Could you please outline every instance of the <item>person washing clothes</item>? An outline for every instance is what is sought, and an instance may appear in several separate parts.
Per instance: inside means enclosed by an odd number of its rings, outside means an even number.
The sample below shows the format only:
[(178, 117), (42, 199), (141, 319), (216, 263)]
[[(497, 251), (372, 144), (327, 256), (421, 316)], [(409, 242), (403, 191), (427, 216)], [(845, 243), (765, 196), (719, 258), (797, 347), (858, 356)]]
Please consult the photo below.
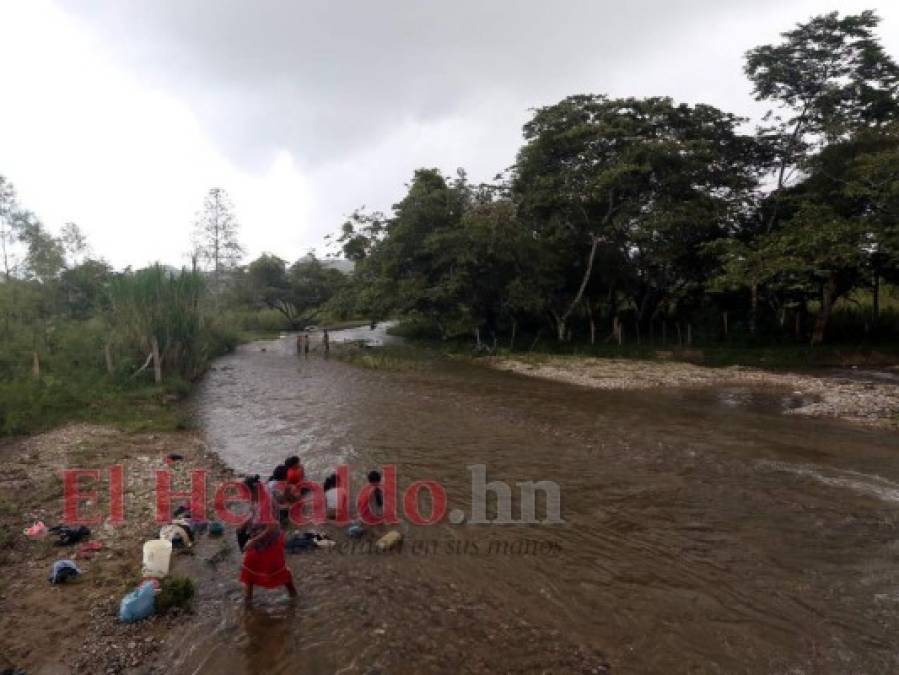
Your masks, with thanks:
[(239, 530), (245, 540), (242, 547), (243, 559), (239, 578), (244, 587), (244, 601), (248, 606), (252, 603), (255, 587), (260, 586), (267, 589), (284, 587), (292, 599), (297, 596), (292, 573), (286, 564), (284, 536), (278, 521), (278, 508), (275, 501), (257, 475), (245, 479), (244, 484), (249, 488), (251, 496), (251, 513)]

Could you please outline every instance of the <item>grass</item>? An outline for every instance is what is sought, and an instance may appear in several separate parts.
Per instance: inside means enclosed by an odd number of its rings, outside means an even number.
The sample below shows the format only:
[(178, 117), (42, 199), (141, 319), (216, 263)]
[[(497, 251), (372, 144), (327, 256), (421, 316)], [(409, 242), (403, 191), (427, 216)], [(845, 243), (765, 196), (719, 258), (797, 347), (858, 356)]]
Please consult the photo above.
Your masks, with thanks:
[(154, 430), (165, 431), (191, 428), (192, 422), (184, 407), (178, 404), (190, 388), (189, 384), (174, 378), (162, 386), (113, 383), (102, 376), (74, 379), (45, 377), (40, 380), (22, 379), (0, 383), (0, 435), (20, 435), (44, 431), (69, 421), (110, 424), (127, 431), (139, 431)]

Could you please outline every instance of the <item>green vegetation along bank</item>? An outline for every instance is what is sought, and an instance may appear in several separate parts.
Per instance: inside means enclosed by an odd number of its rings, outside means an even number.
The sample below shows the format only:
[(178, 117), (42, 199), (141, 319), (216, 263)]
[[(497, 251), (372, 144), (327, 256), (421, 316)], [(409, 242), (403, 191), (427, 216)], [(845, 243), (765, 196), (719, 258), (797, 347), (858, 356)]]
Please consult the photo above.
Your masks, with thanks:
[(480, 346), (528, 347), (535, 341), (693, 346), (714, 343), (744, 345), (891, 344), (899, 337), (895, 284), (899, 283), (899, 67), (877, 38), (878, 16), (868, 10), (855, 15), (818, 15), (784, 33), (780, 41), (748, 50), (743, 71), (756, 99), (769, 105), (771, 113), (752, 127), (749, 121), (704, 103), (680, 103), (664, 97), (614, 98), (599, 94), (577, 94), (536, 110), (523, 129), (524, 141), (510, 169), (491, 184), (473, 184), (462, 169), (451, 179), (435, 168), (415, 171), (405, 196), (387, 213), (358, 211), (346, 222), (338, 238), (344, 256), (356, 264), (352, 279), (329, 302), (334, 311), (379, 317), (414, 316), (443, 340), (461, 337)]

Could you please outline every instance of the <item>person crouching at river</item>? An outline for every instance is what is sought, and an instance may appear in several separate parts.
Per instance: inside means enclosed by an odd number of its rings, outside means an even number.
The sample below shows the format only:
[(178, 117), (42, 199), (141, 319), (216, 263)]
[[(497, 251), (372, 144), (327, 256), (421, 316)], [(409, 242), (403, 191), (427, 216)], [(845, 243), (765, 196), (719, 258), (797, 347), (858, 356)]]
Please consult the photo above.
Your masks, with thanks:
[(290, 486), (297, 488), (301, 485), (305, 477), (304, 469), (301, 464), (298, 456), (294, 455), (289, 457), (285, 460), (284, 464), (287, 469), (287, 481)]
[(337, 473), (330, 473), (323, 482), (323, 489), (325, 500), (326, 511), (328, 518), (335, 519), (338, 515), (338, 510), (342, 501), (347, 499), (345, 492), (345, 487), (340, 485)]
[(284, 586), (291, 597), (296, 597), (297, 593), (291, 571), (286, 565), (284, 536), (278, 521), (278, 514), (275, 502), (257, 476), (245, 478), (244, 484), (249, 488), (251, 496), (251, 513), (241, 528), (246, 539), (243, 549), (243, 559), (240, 576), (240, 580), (245, 586), (244, 600), (247, 605), (251, 604), (255, 586), (266, 588), (275, 588)]
[(291, 505), (295, 500), (294, 492), (288, 482), (288, 469), (286, 465), (278, 465), (274, 470), (267, 484), (268, 490), (275, 504), (281, 526), (286, 527), (288, 523), (289, 510)]
[(360, 500), (358, 515), (363, 525), (370, 525), (378, 523), (383, 515), (384, 498), (381, 483), (382, 478), (381, 473), (377, 470), (373, 470), (368, 473), (368, 480), (369, 486), (360, 496)]

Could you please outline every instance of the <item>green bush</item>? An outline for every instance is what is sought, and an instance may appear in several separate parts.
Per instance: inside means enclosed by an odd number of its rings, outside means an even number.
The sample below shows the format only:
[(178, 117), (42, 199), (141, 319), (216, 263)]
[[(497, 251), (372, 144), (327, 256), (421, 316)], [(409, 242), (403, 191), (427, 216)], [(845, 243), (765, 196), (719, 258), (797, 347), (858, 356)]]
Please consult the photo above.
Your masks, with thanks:
[(190, 609), (195, 593), (195, 584), (189, 577), (177, 576), (170, 576), (162, 579), (160, 592), (156, 595), (156, 612), (162, 614), (174, 610), (186, 611)]

